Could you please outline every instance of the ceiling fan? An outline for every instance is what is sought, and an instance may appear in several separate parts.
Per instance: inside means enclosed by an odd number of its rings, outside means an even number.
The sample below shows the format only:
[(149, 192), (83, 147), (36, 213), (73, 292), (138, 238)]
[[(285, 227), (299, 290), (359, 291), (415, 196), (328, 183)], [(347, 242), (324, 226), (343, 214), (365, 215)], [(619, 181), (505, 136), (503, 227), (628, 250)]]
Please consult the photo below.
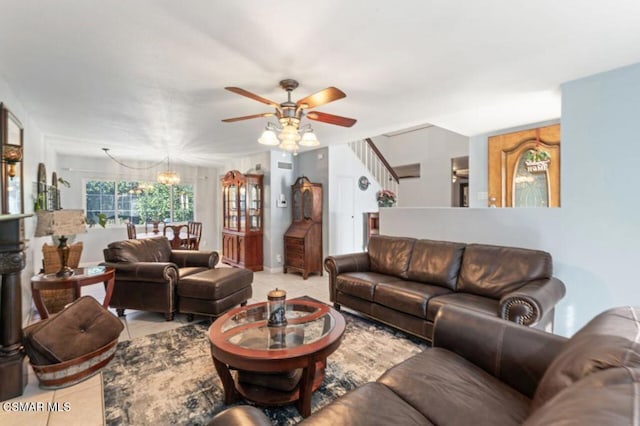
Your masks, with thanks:
[(298, 129), (301, 118), (306, 115), (308, 119), (335, 125), (346, 127), (351, 127), (356, 123), (356, 119), (349, 118), (316, 111), (305, 111), (346, 97), (345, 93), (334, 87), (329, 87), (299, 100), (296, 102), (291, 101), (291, 92), (297, 88), (299, 84), (295, 79), (285, 79), (279, 82), (280, 87), (286, 91), (288, 96), (287, 101), (279, 104), (275, 102), (252, 93), (238, 87), (225, 87), (225, 89), (234, 93), (247, 97), (275, 108), (275, 112), (267, 112), (259, 114), (223, 119), (222, 122), (233, 122), (255, 118), (275, 116), (283, 127), (287, 125), (291, 125)]

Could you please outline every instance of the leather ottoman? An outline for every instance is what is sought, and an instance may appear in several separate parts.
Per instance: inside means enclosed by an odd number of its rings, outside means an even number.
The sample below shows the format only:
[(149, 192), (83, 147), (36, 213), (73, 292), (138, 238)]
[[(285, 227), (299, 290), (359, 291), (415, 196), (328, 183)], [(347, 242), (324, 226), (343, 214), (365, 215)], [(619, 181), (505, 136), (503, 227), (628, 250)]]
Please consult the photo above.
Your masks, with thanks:
[(192, 321), (195, 314), (217, 317), (237, 305), (245, 305), (252, 294), (253, 271), (237, 268), (214, 268), (188, 276), (179, 280), (177, 288), (178, 300), (178, 312), (187, 314), (188, 321)]
[(124, 327), (121, 321), (90, 296), (83, 296), (67, 306), (59, 313), (24, 328), (24, 346), (41, 387), (45, 389), (56, 389), (73, 385), (87, 379), (100, 371), (114, 356), (119, 336)]

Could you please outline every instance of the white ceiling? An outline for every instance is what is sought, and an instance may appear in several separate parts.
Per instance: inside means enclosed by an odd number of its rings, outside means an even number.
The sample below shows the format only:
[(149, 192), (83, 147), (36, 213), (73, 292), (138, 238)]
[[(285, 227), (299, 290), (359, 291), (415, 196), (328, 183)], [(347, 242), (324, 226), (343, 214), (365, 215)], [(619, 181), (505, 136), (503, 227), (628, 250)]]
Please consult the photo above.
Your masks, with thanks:
[(175, 161), (198, 164), (218, 164), (226, 158), (263, 150), (255, 141), (268, 120), (264, 118), (227, 124), (220, 119), (271, 111), (268, 106), (224, 90), (224, 86), (236, 86), (281, 103), (287, 96), (277, 85), (282, 78), (296, 78), (301, 85), (293, 94), (294, 101), (332, 85), (345, 91), (347, 98), (316, 108), (320, 111), (359, 119), (352, 129), (312, 122), (322, 144), (343, 143), (428, 122), (467, 135), (560, 117), (560, 83), (640, 61), (640, 0), (597, 1), (593, 0), (402, 0), (328, 0), (322, 1), (176, 0), (3, 0), (0, 16), (0, 73), (53, 146), (61, 152), (103, 156), (102, 147), (109, 147), (115, 156), (161, 158), (170, 152)]

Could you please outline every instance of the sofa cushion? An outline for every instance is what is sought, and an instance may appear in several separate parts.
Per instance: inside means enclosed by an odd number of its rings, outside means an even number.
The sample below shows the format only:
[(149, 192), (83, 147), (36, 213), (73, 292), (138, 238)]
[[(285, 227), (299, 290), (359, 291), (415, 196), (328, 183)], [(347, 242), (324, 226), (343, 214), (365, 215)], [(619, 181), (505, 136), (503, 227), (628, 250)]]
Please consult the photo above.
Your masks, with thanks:
[(407, 270), (413, 247), (416, 240), (413, 238), (384, 236), (377, 235), (370, 238), (368, 246), (368, 250), (370, 261), (370, 271), (390, 275), (403, 278), (407, 278)]
[(621, 368), (612, 368), (594, 373), (563, 390), (537, 410), (530, 415), (524, 425), (529, 426), (566, 425), (597, 426), (605, 425), (610, 426), (624, 426), (635, 424), (640, 416), (640, 394), (637, 390), (640, 386), (640, 375), (637, 369)]
[(404, 426), (419, 425), (423, 426), (434, 425), (431, 421), (401, 398), (382, 384), (376, 383), (368, 383), (342, 396), (314, 413), (303, 422), (305, 426), (347, 425), (352, 426), (387, 425), (400, 425)]
[(57, 314), (39, 323), (35, 327), (25, 330), (25, 340), (28, 348), (36, 351), (52, 363), (67, 361), (87, 354), (100, 348), (118, 338), (124, 326), (120, 320), (103, 307), (93, 298), (89, 296), (83, 296)]
[(595, 317), (566, 342), (562, 350), (554, 359), (542, 378), (532, 401), (532, 410), (538, 409), (562, 390), (585, 377), (597, 371), (618, 367), (627, 367), (636, 368), (640, 367), (640, 313), (635, 307), (618, 307), (603, 312)]
[(401, 312), (425, 319), (427, 315), (427, 305), (430, 299), (439, 295), (450, 293), (451, 291), (443, 287), (410, 281), (395, 281), (388, 283), (380, 283), (375, 287), (374, 296), (374, 302)]
[(445, 287), (455, 291), (463, 253), (466, 245), (462, 243), (428, 240), (418, 240), (415, 244), (412, 252), (407, 274), (407, 278), (411, 280), (425, 282)]
[(110, 243), (104, 251), (104, 257), (106, 262), (169, 262), (171, 255), (171, 245), (165, 236), (136, 240), (135, 239), (119, 241)]
[(377, 284), (381, 283), (397, 281), (397, 277), (371, 272), (352, 272), (338, 275), (336, 279), (336, 289), (340, 292), (366, 300), (373, 302), (375, 288)]
[(435, 321), (436, 315), (441, 307), (448, 304), (463, 307), (475, 311), (485, 313), (491, 316), (498, 316), (499, 301), (494, 299), (467, 293), (448, 293), (450, 294), (439, 295), (430, 299), (427, 308), (427, 315), (426, 319), (431, 322)]
[(549, 253), (542, 251), (511, 247), (476, 244), (468, 244), (465, 249), (457, 286), (457, 291), (467, 292), (497, 299), (508, 293), (518, 289), (530, 281), (552, 277), (552, 259)]
[[(447, 350), (440, 348), (430, 348), (391, 368), (379, 378), (378, 382), (386, 386), (436, 425), (521, 425), (529, 413), (529, 399), (506, 384), (465, 359)], [(379, 411), (384, 411), (382, 404)]]

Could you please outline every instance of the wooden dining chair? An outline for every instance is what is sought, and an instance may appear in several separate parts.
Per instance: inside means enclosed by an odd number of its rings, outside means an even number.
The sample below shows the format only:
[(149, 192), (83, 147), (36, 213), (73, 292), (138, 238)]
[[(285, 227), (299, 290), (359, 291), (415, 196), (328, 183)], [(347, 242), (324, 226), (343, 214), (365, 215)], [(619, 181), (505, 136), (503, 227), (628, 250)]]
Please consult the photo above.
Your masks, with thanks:
[(137, 236), (136, 231), (135, 224), (131, 223), (127, 223), (126, 225), (127, 229), (128, 239), (136, 239)]
[(199, 246), (201, 238), (202, 230), (202, 222), (198, 222), (190, 221), (188, 224), (189, 232), (189, 236), (188, 245), (190, 250), (199, 250)]
[(171, 245), (172, 249), (180, 249), (184, 250), (189, 249), (188, 244), (189, 239), (190, 241), (189, 232), (189, 228), (187, 224), (181, 224), (175, 225), (169, 224), (165, 224), (165, 226), (163, 229), (163, 235), (168, 238)]

